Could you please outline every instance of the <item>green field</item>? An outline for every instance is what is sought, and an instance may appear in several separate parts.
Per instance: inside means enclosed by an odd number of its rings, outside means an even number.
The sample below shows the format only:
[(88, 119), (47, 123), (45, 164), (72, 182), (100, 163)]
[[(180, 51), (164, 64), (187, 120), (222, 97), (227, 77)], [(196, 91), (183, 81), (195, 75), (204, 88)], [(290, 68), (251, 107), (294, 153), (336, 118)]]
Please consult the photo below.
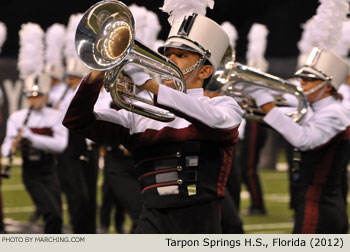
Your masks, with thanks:
[[(293, 212), (288, 208), (289, 201), (287, 175), (285, 171), (271, 171), (264, 170), (260, 172), (261, 176), (265, 202), (268, 214), (264, 216), (242, 216), (245, 233), (290, 233), (292, 229), (292, 218)], [(21, 181), (21, 170), (18, 166), (14, 166), (11, 172), (11, 179), (2, 179), (2, 192), (4, 208), (4, 214), (6, 219), (10, 219), (22, 222), (27, 222), (34, 209), (33, 205), (29, 196), (25, 190)], [(241, 213), (249, 206), (249, 197), (242, 187), (243, 191), (241, 195), (242, 201)], [(64, 220), (66, 227), (68, 224), (67, 208), (65, 203), (64, 208), (65, 216)], [(103, 177), (100, 175), (98, 182), (99, 190), (102, 183)], [(100, 189), (98, 192), (98, 205), (100, 205), (101, 199)], [(130, 221), (126, 220), (126, 229), (128, 229), (130, 225)], [(110, 232), (114, 233), (112, 225)], [(347, 213), (350, 214), (349, 208)]]

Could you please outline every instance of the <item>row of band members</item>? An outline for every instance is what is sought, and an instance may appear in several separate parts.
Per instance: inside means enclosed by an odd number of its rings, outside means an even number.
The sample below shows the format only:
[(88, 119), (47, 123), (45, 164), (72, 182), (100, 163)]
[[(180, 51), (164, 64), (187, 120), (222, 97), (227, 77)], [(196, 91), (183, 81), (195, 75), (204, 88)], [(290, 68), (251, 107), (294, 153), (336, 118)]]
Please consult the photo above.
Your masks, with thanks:
[[(241, 177), (245, 182), (253, 200), (248, 212), (262, 214), (266, 213), (262, 198), (261, 185), (253, 183), (256, 170), (258, 153), (263, 145), (267, 127), (252, 121), (246, 122), (243, 140), (239, 141), (239, 127), (242, 121), (243, 111), (235, 100), (226, 96), (205, 97), (203, 91), (219, 64), (229, 44), (228, 36), (219, 25), (205, 16), (197, 15), (189, 29), (203, 31), (179, 36), (179, 31), (186, 20), (180, 20), (172, 26), (169, 37), (160, 51), (184, 72), (187, 83), (187, 93), (182, 93), (169, 87), (172, 81), (164, 80), (165, 85), (160, 85), (141, 69), (133, 66), (124, 69), (137, 86), (156, 95), (158, 106), (174, 113), (177, 117), (173, 121), (164, 123), (111, 106), (110, 96), (103, 89), (104, 72), (93, 70), (83, 78), (81, 62), (77, 61), (70, 65), (72, 70), (65, 83), (52, 79), (52, 86), (49, 96), (40, 85), (40, 79), (26, 79), (25, 92), (30, 108), (15, 112), (8, 118), (6, 137), (2, 145), (2, 156), (9, 156), (18, 146), (21, 150), (23, 162), (22, 169), (23, 182), (45, 224), (45, 233), (62, 233), (62, 213), (61, 190), (66, 194), (72, 233), (96, 233), (96, 185), (100, 152), (103, 146), (105, 157), (103, 205), (114, 202), (132, 217), (132, 233), (244, 233), (239, 213)], [(295, 212), (293, 233), (348, 233), (348, 222), (346, 211), (346, 169), (349, 153), (349, 119), (348, 86), (342, 85), (345, 99), (341, 99), (338, 92), (348, 73), (348, 64), (331, 52), (314, 48), (319, 56), (315, 64), (302, 66), (296, 73), (304, 92), (310, 91), (307, 96), (309, 103), (306, 118), (299, 124), (290, 119), (282, 109), (276, 106), (274, 96), (264, 89), (252, 86), (245, 88), (245, 94), (255, 99), (256, 105), (265, 112), (264, 122), (283, 136), (290, 145), (288, 151), (296, 149), (290, 176), (291, 206)], [(309, 57), (315, 57), (314, 50)], [(243, 173), (238, 167), (244, 167)]]

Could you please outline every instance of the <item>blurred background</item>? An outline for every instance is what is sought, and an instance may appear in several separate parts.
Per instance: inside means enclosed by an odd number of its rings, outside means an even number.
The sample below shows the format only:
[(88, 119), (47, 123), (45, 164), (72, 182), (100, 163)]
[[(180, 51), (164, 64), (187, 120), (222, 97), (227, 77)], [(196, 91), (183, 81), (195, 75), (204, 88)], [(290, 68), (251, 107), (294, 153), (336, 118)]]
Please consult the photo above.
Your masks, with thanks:
[[(248, 42), (247, 35), (253, 23), (260, 23), (266, 26), (268, 30), (267, 45), (265, 56), (269, 64), (268, 72), (283, 78), (290, 78), (295, 70), (299, 52), (297, 45), (302, 33), (302, 24), (314, 15), (319, 4), (318, 0), (310, 0), (306, 1), (298, 0), (247, 0), (243, 1), (233, 0), (216, 0), (212, 10), (207, 7), (207, 16), (213, 19), (220, 24), (228, 20), (236, 29), (238, 34), (235, 47), (237, 61), (244, 63)], [(67, 25), (70, 15), (77, 13), (83, 13), (98, 1), (94, 0), (76, 1), (54, 1), (38, 0), (34, 1), (14, 0), (2, 0), (0, 4), (0, 19), (7, 27), (7, 37), (2, 47), (0, 57), (0, 88), (4, 91), (4, 83), (7, 82), (15, 88), (16, 83), (20, 85), (18, 78), (17, 61), (19, 49), (19, 31), (22, 24), (29, 22), (38, 23), (44, 31), (54, 23)], [(166, 40), (170, 27), (168, 20), (168, 14), (158, 9), (164, 5), (164, 0), (123, 0), (126, 5), (135, 4), (139, 6), (143, 6), (157, 14), (162, 28), (158, 35), (158, 40)], [(8, 98), (5, 91), (4, 93), (3, 116), (4, 121), (14, 111), (24, 106), (21, 100), (8, 106)], [(4, 134), (4, 123), (0, 127), (0, 140)]]
[[(226, 21), (231, 22), (236, 28), (238, 32), (238, 39), (236, 48), (238, 57), (244, 57), (246, 50), (247, 38), (247, 34), (251, 26), (254, 22), (265, 24), (269, 30), (268, 41), (266, 57), (295, 57), (299, 54), (296, 44), (299, 40), (302, 33), (301, 24), (315, 14), (316, 9), (319, 4), (317, 0), (309, 0), (305, 1), (301, 0), (247, 0), (243, 1), (233, 0), (216, 0), (213, 10), (207, 8), (207, 16), (219, 23)], [(0, 21), (4, 22), (8, 28), (8, 38), (2, 49), (2, 57), (16, 57), (18, 53), (18, 32), (22, 23), (29, 22), (34, 22), (40, 24), (44, 30), (54, 23), (67, 24), (70, 15), (79, 12), (84, 12), (92, 5), (97, 2), (93, 0), (75, 1), (54, 1), (38, 0), (34, 1), (16, 0), (2, 0), (0, 4)], [(144, 6), (158, 15), (162, 28), (159, 34), (159, 39), (166, 39), (170, 26), (167, 20), (168, 14), (163, 12), (159, 9), (163, 4), (164, 0), (124, 0), (123, 2), (128, 5), (135, 4), (140, 6)]]

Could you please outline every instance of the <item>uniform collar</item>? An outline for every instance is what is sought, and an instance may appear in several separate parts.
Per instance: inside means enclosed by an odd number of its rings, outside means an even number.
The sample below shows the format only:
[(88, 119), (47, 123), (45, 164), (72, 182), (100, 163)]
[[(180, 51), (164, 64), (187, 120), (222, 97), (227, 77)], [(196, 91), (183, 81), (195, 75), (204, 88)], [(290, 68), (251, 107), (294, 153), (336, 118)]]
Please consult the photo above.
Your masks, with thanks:
[(335, 102), (336, 100), (333, 96), (329, 96), (327, 97), (322, 99), (311, 104), (311, 108), (312, 107), (314, 111), (316, 111), (331, 104)]
[(203, 88), (196, 88), (192, 89), (188, 89), (187, 91), (187, 94), (194, 97), (202, 97), (204, 95)]

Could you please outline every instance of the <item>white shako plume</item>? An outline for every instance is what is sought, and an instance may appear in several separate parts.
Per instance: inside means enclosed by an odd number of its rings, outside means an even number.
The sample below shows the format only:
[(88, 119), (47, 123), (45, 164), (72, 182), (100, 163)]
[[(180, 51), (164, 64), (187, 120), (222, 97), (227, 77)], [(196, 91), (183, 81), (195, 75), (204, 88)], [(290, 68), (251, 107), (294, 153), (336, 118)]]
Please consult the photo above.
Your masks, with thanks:
[(234, 49), (235, 51), (236, 43), (236, 42), (238, 38), (238, 34), (236, 29), (234, 25), (227, 21), (226, 21), (222, 23), (221, 26), (225, 31), (228, 35), (230, 39), (230, 45), (233, 51)]
[(66, 66), (65, 71), (66, 76), (77, 77), (84, 77), (90, 70), (83, 62), (78, 56), (76, 51), (75, 44), (75, 38), (76, 30), (81, 19), (82, 19), (83, 15), (82, 13), (75, 13), (77, 14), (72, 14), (69, 19), (66, 31), (64, 53)]
[(66, 32), (65, 39), (64, 56), (65, 54), (66, 59), (69, 58), (78, 59), (78, 57), (75, 48), (75, 38), (76, 30), (81, 19), (83, 15), (82, 13), (75, 13), (77, 14), (72, 14), (69, 19)]
[[(321, 79), (326, 80), (330, 77), (332, 86), (336, 89), (343, 83), (349, 71), (349, 66), (338, 54), (338, 44), (341, 39), (343, 25), (346, 20), (348, 5), (347, 0), (319, 0), (320, 4), (317, 9), (315, 14), (307, 24), (307, 30), (303, 31), (309, 33), (303, 36), (304, 42), (303, 46), (312, 47), (311, 51), (304, 55), (299, 55), (298, 62), (298, 69), (295, 75), (302, 77), (316, 76)], [(315, 92), (315, 88), (306, 92), (308, 93)], [(322, 84), (317, 87), (322, 87)]]
[(265, 53), (267, 45), (267, 40), (268, 32), (269, 32), (266, 26), (262, 24), (254, 23), (251, 28), (248, 34), (248, 43), (246, 57), (247, 61), (247, 65), (261, 70), (262, 71), (267, 71), (268, 65), (267, 61), (265, 59)]
[[(55, 23), (48, 28), (46, 32), (46, 41), (45, 62), (48, 69), (48, 74), (59, 75), (63, 75), (63, 71), (54, 71), (56, 68), (63, 69), (63, 50), (65, 42), (65, 26), (61, 24)], [(54, 76), (62, 78), (64, 76)]]
[(160, 9), (164, 12), (168, 13), (169, 15), (168, 22), (172, 25), (174, 20), (188, 15), (192, 15), (194, 13), (200, 14), (204, 16), (206, 15), (206, 10), (208, 6), (212, 10), (214, 6), (214, 0), (164, 0), (164, 5)]
[(18, 67), (20, 78), (24, 79), (31, 75), (38, 75), (42, 72), (43, 68), (44, 56), (44, 32), (41, 27), (37, 24), (28, 22), (28, 23), (22, 24), (21, 28), (19, 32), (19, 40), (20, 46), (18, 60)]
[(0, 52), (1, 54), (1, 49), (7, 37), (7, 30), (6, 25), (2, 22), (0, 22)]
[(338, 42), (341, 37), (343, 24), (346, 20), (346, 16), (348, 9), (348, 5), (347, 0), (319, 0), (320, 4), (317, 9), (316, 14), (312, 18), (305, 28), (309, 34), (305, 35), (306, 39), (305, 43), (310, 43), (311, 47), (316, 46), (322, 49), (326, 49), (332, 51), (336, 53), (337, 47)]
[(142, 42), (148, 47), (153, 48), (153, 46), (156, 41), (161, 28), (157, 14), (145, 8), (145, 7), (133, 4), (129, 6), (129, 8), (132, 13), (135, 20), (136, 25), (135, 28), (136, 34), (136, 38)]
[(348, 58), (348, 56), (350, 48), (350, 20), (346, 20), (343, 24), (342, 29), (342, 37), (340, 41), (338, 42), (337, 47), (337, 52), (340, 57), (344, 58)]
[(313, 18), (311, 18), (304, 23), (301, 26), (303, 30), (301, 37), (301, 38), (297, 44), (297, 46), (301, 55), (305, 55), (309, 53), (312, 49), (314, 45), (313, 46), (314, 41), (313, 40), (310, 36), (311, 36), (311, 34), (310, 30), (313, 24)]

